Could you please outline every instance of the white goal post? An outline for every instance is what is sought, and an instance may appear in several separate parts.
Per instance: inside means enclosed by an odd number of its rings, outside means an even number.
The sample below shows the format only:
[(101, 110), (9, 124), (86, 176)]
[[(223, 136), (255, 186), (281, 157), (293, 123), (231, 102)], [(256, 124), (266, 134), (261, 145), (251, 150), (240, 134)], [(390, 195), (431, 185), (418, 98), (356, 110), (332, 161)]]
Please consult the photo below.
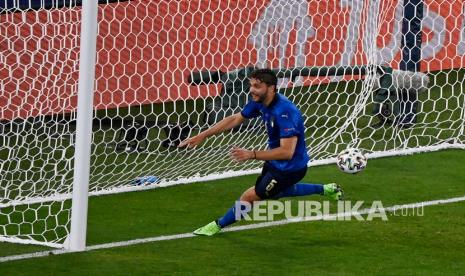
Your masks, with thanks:
[(452, 148), (465, 148), (465, 5), (459, 1), (419, 0), (337, 0), (331, 1), (299, 0), (213, 1), (168, 0), (164, 1), (136, 0), (44, 0), (14, 1), (0, 0), (0, 241), (43, 245), (77, 251), (85, 249), (88, 196), (143, 190), (256, 173), (262, 164), (257, 161), (234, 163), (227, 154), (232, 146), (265, 150), (267, 137), (260, 120), (249, 120), (240, 127), (208, 139), (203, 146), (192, 149), (176, 148), (180, 141), (203, 130), (229, 115), (240, 111), (249, 98), (249, 75), (255, 68), (268, 67), (276, 71), (279, 78), (279, 91), (299, 106), (305, 119), (307, 147), (312, 159), (308, 166), (334, 163), (336, 154), (347, 147), (361, 148), (370, 158)]
[(75, 161), (73, 179), (71, 221), (69, 238), (64, 243), (66, 249), (73, 251), (81, 251), (85, 250), (86, 242), (87, 219), (88, 199), (88, 193), (90, 166), (90, 160), (92, 137), (92, 123), (95, 70), (96, 49), (98, 2), (91, 0), (83, 0), (82, 9), (82, 21), (88, 24), (82, 24), (80, 52), (80, 63), (78, 93), (77, 117), (76, 122)]

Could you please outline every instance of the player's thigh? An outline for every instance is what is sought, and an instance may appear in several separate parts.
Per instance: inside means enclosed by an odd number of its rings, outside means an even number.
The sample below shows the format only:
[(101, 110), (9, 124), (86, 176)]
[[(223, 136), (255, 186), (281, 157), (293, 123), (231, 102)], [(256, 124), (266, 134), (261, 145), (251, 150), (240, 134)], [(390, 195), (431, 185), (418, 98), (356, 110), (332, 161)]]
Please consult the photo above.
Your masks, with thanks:
[(255, 187), (255, 191), (258, 196), (262, 199), (268, 199), (272, 198), (289, 187), (299, 182), (305, 175), (307, 168), (289, 174), (271, 173), (271, 171), (267, 171), (258, 178)]
[(260, 199), (268, 199), (272, 198), (277, 194), (291, 186), (296, 183), (289, 183), (289, 181), (285, 181), (284, 179), (278, 178), (269, 172), (268, 172), (259, 179), (258, 178), (255, 187), (255, 191), (257, 195)]

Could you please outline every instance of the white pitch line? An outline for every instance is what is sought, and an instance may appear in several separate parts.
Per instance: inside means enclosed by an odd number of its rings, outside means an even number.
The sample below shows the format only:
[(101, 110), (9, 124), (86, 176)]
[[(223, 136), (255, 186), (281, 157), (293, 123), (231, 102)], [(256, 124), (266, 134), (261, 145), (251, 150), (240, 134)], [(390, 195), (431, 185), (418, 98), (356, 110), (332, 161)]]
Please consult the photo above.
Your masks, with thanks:
[[(275, 226), (308, 221), (331, 220), (343, 217), (350, 217), (356, 215), (365, 215), (383, 210), (387, 212), (391, 212), (403, 209), (411, 209), (421, 207), (465, 201), (465, 196), (452, 198), (421, 202), (392, 206), (381, 209), (365, 209), (355, 212), (348, 212), (332, 214), (314, 216), (297, 218), (253, 224), (231, 227), (224, 229), (223, 232), (231, 232)], [(117, 242), (95, 245), (87, 246), (85, 251), (89, 251), (128, 246), (138, 244), (148, 243), (162, 241), (196, 237), (191, 233), (184, 233), (182, 234), (169, 235), (146, 238)], [(2, 257), (0, 257), (0, 263), (4, 262), (34, 258), (54, 255), (58, 255), (76, 252), (68, 251), (61, 249), (57, 250), (52, 250)]]

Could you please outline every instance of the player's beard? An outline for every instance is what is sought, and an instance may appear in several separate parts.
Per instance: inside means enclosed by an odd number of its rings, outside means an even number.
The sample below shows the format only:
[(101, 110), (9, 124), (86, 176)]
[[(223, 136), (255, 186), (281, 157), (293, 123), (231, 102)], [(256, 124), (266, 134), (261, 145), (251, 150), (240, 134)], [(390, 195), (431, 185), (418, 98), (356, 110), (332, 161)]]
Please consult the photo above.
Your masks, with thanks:
[(268, 93), (267, 92), (261, 95), (254, 94), (252, 95), (259, 98), (255, 100), (256, 99), (253, 99), (255, 102), (262, 103), (264, 102), (266, 98)]

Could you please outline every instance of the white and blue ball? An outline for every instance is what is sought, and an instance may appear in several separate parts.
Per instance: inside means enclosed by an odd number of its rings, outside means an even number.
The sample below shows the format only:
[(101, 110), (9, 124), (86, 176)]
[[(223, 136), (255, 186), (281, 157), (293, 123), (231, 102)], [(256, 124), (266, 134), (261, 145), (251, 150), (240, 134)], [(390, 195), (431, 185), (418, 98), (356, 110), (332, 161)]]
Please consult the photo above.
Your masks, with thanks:
[(346, 173), (355, 174), (362, 171), (367, 165), (367, 159), (361, 150), (354, 148), (349, 148), (340, 152), (337, 157), (337, 165), (340, 170)]

